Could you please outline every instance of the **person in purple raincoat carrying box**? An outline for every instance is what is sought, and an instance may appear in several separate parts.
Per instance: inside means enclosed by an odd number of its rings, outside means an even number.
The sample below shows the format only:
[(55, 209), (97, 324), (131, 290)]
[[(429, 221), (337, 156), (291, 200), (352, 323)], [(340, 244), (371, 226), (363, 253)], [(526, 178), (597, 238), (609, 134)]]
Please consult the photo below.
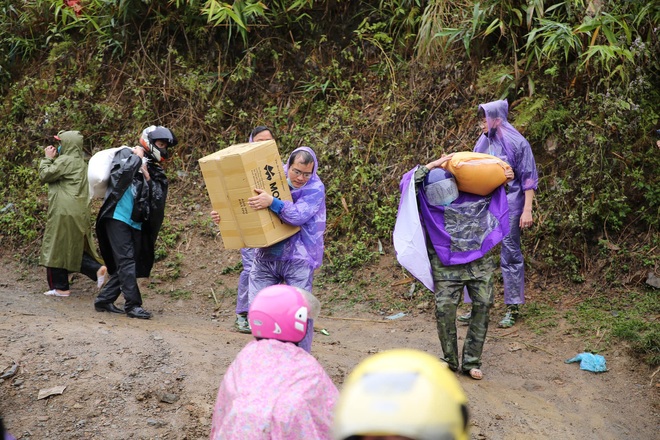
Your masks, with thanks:
[[(253, 209), (271, 209), (284, 223), (301, 227), (298, 232), (284, 240), (267, 247), (255, 249), (253, 263), (249, 276), (248, 290), (250, 304), (259, 291), (266, 287), (283, 283), (311, 292), (315, 270), (321, 266), (324, 249), (324, 237), (326, 221), (325, 187), (318, 174), (318, 162), (315, 153), (311, 148), (304, 146), (293, 150), (284, 166), (293, 201), (284, 201), (274, 197), (262, 189), (255, 189), (256, 195), (248, 199), (248, 206)], [(299, 343), (302, 348), (310, 353), (313, 336), (313, 322), (310, 320), (305, 338)]]

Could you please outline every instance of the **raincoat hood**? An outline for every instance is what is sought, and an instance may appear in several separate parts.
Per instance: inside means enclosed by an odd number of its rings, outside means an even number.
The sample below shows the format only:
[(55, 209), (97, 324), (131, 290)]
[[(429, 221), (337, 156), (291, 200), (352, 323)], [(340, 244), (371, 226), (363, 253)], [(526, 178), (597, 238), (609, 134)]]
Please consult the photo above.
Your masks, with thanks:
[(504, 150), (505, 157), (500, 157), (504, 160), (514, 154), (510, 143), (504, 141), (505, 132), (510, 132), (514, 137), (521, 136), (513, 126), (507, 121), (508, 111), (508, 102), (505, 100), (501, 100), (479, 105), (479, 108), (483, 109), (486, 117), (488, 133), (481, 135), (491, 142), (499, 142)]
[[(293, 191), (300, 190), (309, 185), (314, 181), (320, 182), (317, 172), (318, 168), (318, 163), (317, 158), (314, 151), (310, 147), (303, 146), (296, 149), (292, 152), (284, 165), (285, 172), (288, 177), (288, 169), (291, 159), (297, 152), (304, 151), (308, 153), (312, 156), (314, 164), (312, 175), (305, 185), (299, 188), (294, 188), (291, 184), (290, 186), (292, 193), (293, 198)], [(294, 201), (295, 203), (295, 196)]]
[(488, 128), (495, 128), (498, 122), (498, 119), (507, 122), (508, 114), (508, 103), (505, 99), (488, 103), (482, 104), (479, 107), (483, 109), (488, 123)]
[(529, 143), (521, 133), (507, 121), (509, 107), (506, 99), (482, 104), (478, 107), (483, 108), (487, 121), (488, 133), (480, 135), (473, 150), (476, 152), (489, 154), (498, 157), (506, 162), (514, 169), (514, 180), (508, 183), (508, 194), (509, 206), (512, 214), (521, 214), (524, 203), (524, 192), (528, 190), (536, 190), (538, 186), (538, 174), (534, 157)]
[(60, 131), (56, 138), (59, 138), (61, 149), (59, 152), (59, 156), (64, 156), (68, 155), (82, 158), (83, 150), (83, 138), (82, 134), (78, 131)]
[(314, 151), (308, 147), (300, 147), (293, 151), (284, 165), (284, 169), (288, 176), (288, 164), (292, 155), (299, 151), (306, 151), (313, 157), (314, 167), (310, 178), (301, 188), (295, 188), (290, 186), (292, 201), (283, 201), (284, 205), (278, 215), (285, 223), (300, 227), (300, 231), (288, 239), (265, 248), (259, 248), (256, 252), (257, 258), (267, 261), (303, 261), (315, 269), (321, 266), (324, 249), (324, 235), (326, 223), (325, 187), (318, 174), (318, 162)]

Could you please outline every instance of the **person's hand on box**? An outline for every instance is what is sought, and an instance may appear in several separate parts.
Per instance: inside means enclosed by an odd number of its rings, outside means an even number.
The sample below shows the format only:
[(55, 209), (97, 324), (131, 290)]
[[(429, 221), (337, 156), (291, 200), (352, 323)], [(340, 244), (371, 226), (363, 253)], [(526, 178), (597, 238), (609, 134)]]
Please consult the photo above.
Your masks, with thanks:
[(210, 214), (212, 220), (217, 226), (220, 222), (220, 216), (218, 212), (216, 211), (211, 211)]
[(248, 199), (248, 205), (252, 208), (256, 210), (269, 208), (273, 202), (273, 196), (272, 196), (261, 189), (255, 188), (254, 190), (258, 195)]

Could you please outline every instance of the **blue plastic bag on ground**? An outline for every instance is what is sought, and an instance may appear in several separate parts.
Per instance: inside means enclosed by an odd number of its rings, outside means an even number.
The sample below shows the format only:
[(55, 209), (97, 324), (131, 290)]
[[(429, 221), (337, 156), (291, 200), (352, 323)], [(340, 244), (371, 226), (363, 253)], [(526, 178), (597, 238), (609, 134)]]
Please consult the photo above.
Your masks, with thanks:
[(605, 358), (601, 355), (597, 355), (587, 352), (583, 352), (574, 357), (570, 359), (565, 361), (565, 363), (569, 363), (580, 362), (580, 369), (597, 373), (607, 371)]

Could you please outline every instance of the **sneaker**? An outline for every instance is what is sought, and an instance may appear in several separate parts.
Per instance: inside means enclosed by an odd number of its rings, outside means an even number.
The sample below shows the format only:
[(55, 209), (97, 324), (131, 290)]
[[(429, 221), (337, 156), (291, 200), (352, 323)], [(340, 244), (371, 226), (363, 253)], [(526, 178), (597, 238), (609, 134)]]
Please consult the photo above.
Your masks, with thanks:
[(234, 325), (236, 330), (240, 333), (249, 334), (251, 334), (251, 329), (246, 315), (238, 314), (240, 315), (236, 315), (236, 320)]
[(47, 296), (64, 297), (69, 297), (70, 295), (69, 291), (59, 291), (55, 289), (53, 289), (43, 293)]
[(471, 311), (465, 314), (457, 316), (457, 321), (458, 321), (462, 323), (468, 323), (471, 319)]
[(519, 317), (519, 310), (518, 305), (512, 305), (507, 307), (507, 310), (503, 319), (498, 323), (498, 327), (503, 328), (509, 328), (513, 326)]

